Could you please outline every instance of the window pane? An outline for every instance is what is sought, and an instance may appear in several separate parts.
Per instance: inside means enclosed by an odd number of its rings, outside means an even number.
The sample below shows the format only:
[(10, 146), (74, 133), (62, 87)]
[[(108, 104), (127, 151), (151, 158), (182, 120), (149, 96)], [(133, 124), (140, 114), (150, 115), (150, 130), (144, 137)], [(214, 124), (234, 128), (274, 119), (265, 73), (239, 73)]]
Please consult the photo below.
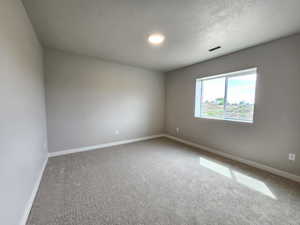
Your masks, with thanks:
[(227, 100), (225, 118), (228, 119), (251, 121), (252, 121), (253, 117), (255, 98), (256, 73), (248, 75), (230, 77), (228, 78), (227, 95)]
[(202, 83), (202, 93), (201, 112), (201, 116), (206, 117), (223, 119), (224, 117), (224, 104), (225, 82), (225, 78), (223, 77), (219, 78), (207, 80), (203, 80)]

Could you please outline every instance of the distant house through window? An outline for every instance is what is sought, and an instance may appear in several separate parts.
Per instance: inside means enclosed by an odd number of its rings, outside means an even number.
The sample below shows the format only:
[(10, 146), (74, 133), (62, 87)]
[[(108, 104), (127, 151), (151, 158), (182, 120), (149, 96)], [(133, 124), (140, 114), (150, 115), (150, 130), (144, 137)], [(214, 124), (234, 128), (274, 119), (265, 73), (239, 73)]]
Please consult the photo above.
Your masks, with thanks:
[(196, 80), (195, 109), (195, 117), (236, 121), (247, 122), (252, 123), (253, 121), (255, 100), (255, 90), (256, 86), (257, 68), (249, 69), (225, 74), (201, 78)]

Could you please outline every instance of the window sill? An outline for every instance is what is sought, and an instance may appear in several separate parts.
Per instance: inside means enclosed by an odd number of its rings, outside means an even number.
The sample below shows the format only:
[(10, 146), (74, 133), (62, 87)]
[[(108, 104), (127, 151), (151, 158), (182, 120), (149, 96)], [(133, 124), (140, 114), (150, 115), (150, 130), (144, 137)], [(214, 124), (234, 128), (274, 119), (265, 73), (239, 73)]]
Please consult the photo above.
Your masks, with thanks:
[(254, 121), (250, 121), (238, 120), (229, 119), (225, 119), (210, 117), (206, 117), (194, 116), (194, 118), (198, 119), (202, 119), (215, 120), (220, 121), (231, 122), (235, 123), (250, 124), (250, 125), (254, 124)]

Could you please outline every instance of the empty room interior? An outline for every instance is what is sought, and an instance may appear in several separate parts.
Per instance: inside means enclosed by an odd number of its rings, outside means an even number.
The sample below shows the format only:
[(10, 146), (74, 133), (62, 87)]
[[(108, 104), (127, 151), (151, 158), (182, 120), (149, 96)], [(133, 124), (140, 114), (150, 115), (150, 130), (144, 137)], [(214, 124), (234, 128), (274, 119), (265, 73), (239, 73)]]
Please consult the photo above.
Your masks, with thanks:
[(0, 178), (0, 225), (300, 225), (300, 0), (290, 0), (127, 0), (0, 0)]

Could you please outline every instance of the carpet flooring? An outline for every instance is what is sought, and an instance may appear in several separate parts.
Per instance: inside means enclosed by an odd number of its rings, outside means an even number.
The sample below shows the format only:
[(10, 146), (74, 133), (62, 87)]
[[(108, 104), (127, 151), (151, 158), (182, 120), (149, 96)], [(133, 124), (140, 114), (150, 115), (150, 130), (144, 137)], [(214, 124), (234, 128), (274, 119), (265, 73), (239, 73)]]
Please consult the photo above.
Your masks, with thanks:
[(211, 154), (193, 148), (164, 138), (157, 139), (81, 153), (72, 154), (49, 159), (40, 187), (28, 220), (27, 225), (199, 225), (300, 225), (300, 185), (296, 183), (260, 170)]

